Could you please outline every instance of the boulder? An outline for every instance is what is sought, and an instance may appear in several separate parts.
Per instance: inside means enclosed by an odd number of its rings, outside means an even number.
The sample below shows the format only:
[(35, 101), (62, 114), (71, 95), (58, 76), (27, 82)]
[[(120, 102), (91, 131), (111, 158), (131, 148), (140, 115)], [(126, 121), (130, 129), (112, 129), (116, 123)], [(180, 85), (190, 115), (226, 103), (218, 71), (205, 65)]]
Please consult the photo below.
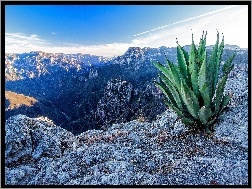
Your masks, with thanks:
[(75, 148), (78, 143), (76, 139), (73, 134), (53, 124), (50, 120), (45, 117), (34, 118), (30, 118), (24, 115), (18, 115), (10, 118), (6, 121), (5, 128), (5, 161), (6, 165), (13, 164), (18, 164), (27, 159), (33, 158), (35, 160), (39, 159), (42, 157), (59, 157), (63, 154), (70, 148)]

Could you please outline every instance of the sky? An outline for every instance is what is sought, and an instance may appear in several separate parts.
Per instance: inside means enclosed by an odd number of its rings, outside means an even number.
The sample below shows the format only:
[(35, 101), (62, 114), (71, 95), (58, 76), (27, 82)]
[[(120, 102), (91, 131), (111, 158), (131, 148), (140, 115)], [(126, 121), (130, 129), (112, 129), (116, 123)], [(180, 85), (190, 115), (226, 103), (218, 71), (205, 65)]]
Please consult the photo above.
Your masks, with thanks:
[(207, 37), (207, 45), (212, 45), (216, 42), (217, 29), (220, 34), (224, 34), (226, 44), (238, 45), (242, 48), (248, 48), (248, 5), (5, 5), (5, 53), (21, 53), (33, 51), (41, 51), (51, 53), (77, 53), (90, 54), (108, 57), (121, 55), (130, 47), (150, 47), (157, 48), (161, 46), (176, 47), (176, 38), (181, 46), (187, 45), (191, 45), (191, 34), (193, 33), (195, 43), (199, 43), (203, 30), (208, 32)]

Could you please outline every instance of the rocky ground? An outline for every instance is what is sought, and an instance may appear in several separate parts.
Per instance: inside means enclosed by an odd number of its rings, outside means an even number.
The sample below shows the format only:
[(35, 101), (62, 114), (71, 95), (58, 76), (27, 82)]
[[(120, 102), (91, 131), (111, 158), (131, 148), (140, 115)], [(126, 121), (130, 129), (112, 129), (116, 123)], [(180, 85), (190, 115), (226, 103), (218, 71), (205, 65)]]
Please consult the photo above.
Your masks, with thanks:
[(247, 71), (236, 67), (229, 79), (225, 90), (226, 94), (232, 91), (233, 99), (214, 126), (215, 130), (212, 136), (208, 136), (203, 133), (192, 133), (187, 128), (178, 118), (175, 113), (168, 109), (154, 121), (150, 123), (135, 120), (127, 123), (114, 124), (105, 131), (101, 130), (90, 130), (75, 136), (71, 133), (55, 125), (45, 117), (32, 118), (22, 115), (13, 116), (7, 120), (5, 127), (5, 185), (135, 185), (248, 185), (248, 80)]

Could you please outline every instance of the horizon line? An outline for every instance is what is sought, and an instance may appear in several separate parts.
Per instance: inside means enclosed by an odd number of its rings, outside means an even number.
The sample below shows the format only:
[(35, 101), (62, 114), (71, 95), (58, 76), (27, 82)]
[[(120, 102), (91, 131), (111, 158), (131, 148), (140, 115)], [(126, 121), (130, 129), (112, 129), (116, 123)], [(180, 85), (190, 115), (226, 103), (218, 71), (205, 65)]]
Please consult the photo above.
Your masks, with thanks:
[[(39, 50), (33, 50), (29, 52), (24, 52), (20, 53), (16, 52), (5, 52), (5, 54), (19, 54), (32, 53), (34, 52), (39, 53), (56, 54), (75, 54), (90, 55), (102, 57), (109, 57), (109, 58), (113, 57), (122, 56), (120, 55), (104, 56), (98, 55), (87, 53), (77, 52), (73, 53), (61, 52), (47, 52)], [(172, 47), (162, 46), (156, 48), (154, 47), (147, 47), (131, 46), (133, 47), (128, 47), (128, 49), (124, 52), (126, 52), (131, 48), (138, 48), (142, 49), (147, 48), (154, 49), (158, 49), (162, 47), (171, 48), (177, 48), (177, 46)], [(249, 49), (247, 48), (242, 48), (238, 45), (232, 44), (225, 44), (224, 47), (225, 50), (225, 46), (236, 46), (236, 49)], [(215, 45), (208, 45), (205, 47), (212, 47)], [(187, 47), (192, 45), (185, 45), (182, 47)], [(197, 44), (196, 47), (198, 46)]]

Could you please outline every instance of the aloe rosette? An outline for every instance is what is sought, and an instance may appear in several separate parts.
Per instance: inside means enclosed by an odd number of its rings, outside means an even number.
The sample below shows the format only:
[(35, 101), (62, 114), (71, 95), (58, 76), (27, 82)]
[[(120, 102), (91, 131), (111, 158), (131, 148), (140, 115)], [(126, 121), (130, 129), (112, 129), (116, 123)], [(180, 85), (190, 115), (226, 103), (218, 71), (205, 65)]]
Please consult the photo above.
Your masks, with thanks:
[(221, 58), (224, 47), (224, 35), (220, 44), (219, 43), (219, 34), (217, 31), (217, 39), (212, 51), (209, 59), (207, 59), (206, 40), (207, 33), (203, 34), (198, 47), (194, 44), (193, 35), (192, 33), (192, 41), (190, 53), (188, 53), (177, 43), (177, 65), (173, 64), (166, 56), (166, 66), (157, 61), (152, 63), (162, 72), (159, 75), (161, 82), (154, 81), (157, 87), (160, 88), (167, 98), (165, 102), (181, 119), (183, 123), (197, 129), (205, 128), (209, 133), (211, 127), (215, 122), (219, 115), (228, 104), (231, 98), (229, 95), (224, 95), (223, 92), (227, 81), (228, 75), (234, 66), (232, 62), (235, 56), (235, 53), (229, 57), (222, 67), (222, 73), (219, 78), (219, 73)]

